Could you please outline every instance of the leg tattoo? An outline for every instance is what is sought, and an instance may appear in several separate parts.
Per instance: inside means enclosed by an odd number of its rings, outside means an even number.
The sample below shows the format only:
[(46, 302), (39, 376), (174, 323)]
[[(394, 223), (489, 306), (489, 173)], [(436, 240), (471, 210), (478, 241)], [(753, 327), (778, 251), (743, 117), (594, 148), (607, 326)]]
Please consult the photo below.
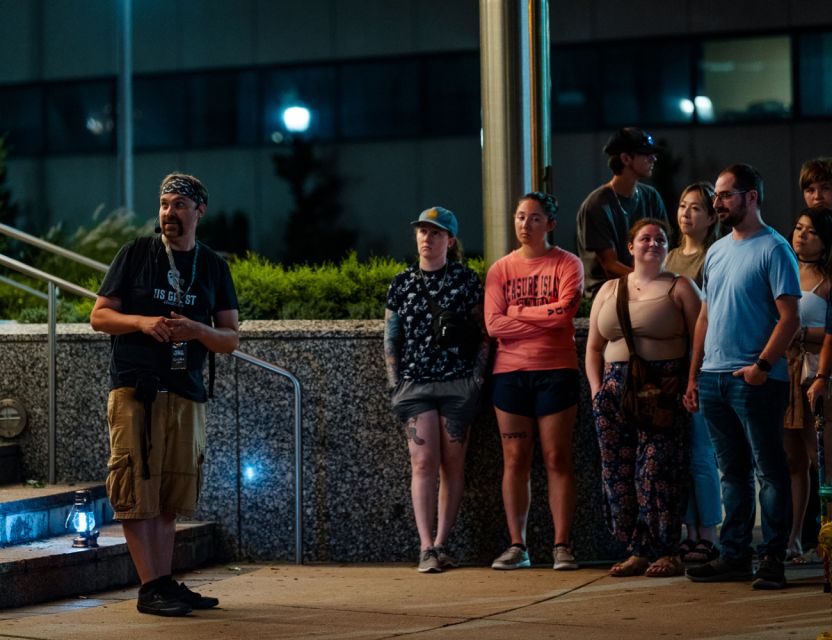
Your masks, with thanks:
[(445, 428), (449, 436), (451, 442), (463, 444), (466, 442), (468, 433), (468, 425), (466, 424), (450, 420), (443, 420)]
[(501, 433), (501, 437), (504, 439), (524, 439), (529, 435), (524, 431), (519, 432), (511, 432)]
[(414, 417), (407, 420), (407, 422), (403, 425), (405, 433), (406, 439), (413, 441), (417, 445), (425, 445), (425, 440), (419, 437), (418, 438), (416, 426), (417, 419)]

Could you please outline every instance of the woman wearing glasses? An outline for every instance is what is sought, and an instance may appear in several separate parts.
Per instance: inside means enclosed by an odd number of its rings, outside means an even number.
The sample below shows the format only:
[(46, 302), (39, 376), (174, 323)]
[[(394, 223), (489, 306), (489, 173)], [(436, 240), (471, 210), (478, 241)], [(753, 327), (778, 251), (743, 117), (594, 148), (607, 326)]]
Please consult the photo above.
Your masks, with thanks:
[[(688, 534), (679, 549), (682, 561), (702, 563), (712, 560), (720, 555), (715, 545), (717, 538), (716, 525), (722, 522), (722, 506), (715, 454), (706, 423), (701, 412), (691, 414), (690, 461), (690, 473), (691, 479), (687, 511), (683, 519)], [(719, 221), (713, 204), (714, 192), (713, 186), (707, 182), (698, 182), (685, 187), (681, 195), (677, 212), (677, 218), (681, 235), (680, 246), (669, 252), (665, 266), (666, 270), (691, 278), (698, 286), (702, 286), (702, 274), (707, 250), (719, 236)]]

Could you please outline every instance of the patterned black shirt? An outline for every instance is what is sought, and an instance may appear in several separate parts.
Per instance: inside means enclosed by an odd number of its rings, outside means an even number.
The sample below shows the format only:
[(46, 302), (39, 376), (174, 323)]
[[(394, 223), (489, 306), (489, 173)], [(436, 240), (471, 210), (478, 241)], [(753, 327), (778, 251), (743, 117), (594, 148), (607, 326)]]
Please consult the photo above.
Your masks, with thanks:
[(404, 338), (400, 354), (399, 373), (401, 378), (420, 382), (457, 379), (471, 375), (474, 361), (464, 359), (454, 352), (439, 347), (435, 342), (432, 331), (433, 315), (423, 289), (417, 280), (423, 275), (428, 291), (441, 309), (470, 315), (470, 309), (483, 303), (483, 287), (475, 272), (457, 262), (449, 262), (446, 267), (434, 272), (423, 272), (415, 264), (396, 276), (388, 289), (387, 308), (398, 315), (401, 321)]

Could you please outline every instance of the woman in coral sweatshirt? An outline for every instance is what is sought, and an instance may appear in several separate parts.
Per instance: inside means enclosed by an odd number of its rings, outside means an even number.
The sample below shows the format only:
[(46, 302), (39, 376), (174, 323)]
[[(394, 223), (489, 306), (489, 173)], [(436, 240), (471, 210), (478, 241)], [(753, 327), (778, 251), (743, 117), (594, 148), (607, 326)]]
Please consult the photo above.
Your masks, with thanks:
[(570, 531), (575, 505), (575, 491), (572, 458), (572, 437), (578, 402), (578, 361), (575, 344), (573, 320), (582, 296), (584, 272), (578, 257), (549, 243), (548, 236), (556, 228), (557, 200), (548, 194), (533, 192), (520, 197), (513, 215), (515, 231), (520, 247), (495, 263), (488, 271), (485, 289), (485, 318), (487, 331), (497, 342), (494, 376), (493, 402), (500, 431), (504, 462), (502, 493), (511, 544), (492, 564), (493, 569), (507, 570), (531, 566), (526, 544), (526, 529), (530, 500), (530, 477), (535, 429), (537, 425), (548, 481), (548, 498), (554, 526), (553, 566), (555, 570), (576, 569), (578, 564), (570, 546)]

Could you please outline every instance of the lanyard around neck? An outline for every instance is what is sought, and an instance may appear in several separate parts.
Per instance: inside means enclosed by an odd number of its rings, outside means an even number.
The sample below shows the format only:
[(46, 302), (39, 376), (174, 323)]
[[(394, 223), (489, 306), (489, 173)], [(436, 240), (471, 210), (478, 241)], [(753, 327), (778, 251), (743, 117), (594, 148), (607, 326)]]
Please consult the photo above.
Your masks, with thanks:
[(184, 299), (190, 291), (195, 281), (199, 248), (199, 243), (195, 242), (195, 249), (192, 266), (191, 281), (184, 293), (182, 289), (183, 282), (181, 278), (180, 273), (175, 264), (173, 253), (166, 237), (162, 234), (161, 239), (165, 248), (174, 282), (173, 284), (176, 297), (176, 302), (177, 306), (180, 310), (184, 309)]

